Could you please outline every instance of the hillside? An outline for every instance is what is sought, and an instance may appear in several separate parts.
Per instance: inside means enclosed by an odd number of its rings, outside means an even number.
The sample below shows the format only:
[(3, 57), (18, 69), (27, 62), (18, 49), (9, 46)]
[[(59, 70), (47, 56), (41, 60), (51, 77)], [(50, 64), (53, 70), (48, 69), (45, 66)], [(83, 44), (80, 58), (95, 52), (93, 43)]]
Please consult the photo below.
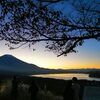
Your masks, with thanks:
[(7, 55), (9, 54), (5, 55), (4, 55), (0, 57), (0, 74), (6, 74), (4, 75), (13, 74), (18, 74), (19, 75), (20, 74), (25, 75), (40, 74), (57, 73), (65, 72), (63, 70), (59, 70), (49, 69), (41, 68), (36, 65), (27, 63), (23, 61), (22, 61), (15, 57), (11, 55)]
[(9, 73), (19, 73), (23, 74), (21, 73), (26, 74), (34, 74), (40, 72), (40, 69), (42, 69), (37, 66), (33, 64), (29, 64), (23, 61), (22, 61), (15, 57), (11, 55), (3, 55), (5, 56), (1, 56), (0, 59), (0, 71), (1, 73), (5, 72), (6, 74)]
[(25, 75), (40, 74), (46, 74), (61, 73), (84, 73), (89, 74), (94, 71), (95, 72), (96, 71), (100, 71), (100, 69), (69, 69), (65, 70), (61, 69), (49, 69), (41, 68), (36, 65), (27, 63), (23, 61), (22, 61), (19, 59), (11, 55), (4, 55), (0, 57), (0, 74), (7, 74), (5, 75), (10, 74), (19, 74), (17, 75), (21, 74)]

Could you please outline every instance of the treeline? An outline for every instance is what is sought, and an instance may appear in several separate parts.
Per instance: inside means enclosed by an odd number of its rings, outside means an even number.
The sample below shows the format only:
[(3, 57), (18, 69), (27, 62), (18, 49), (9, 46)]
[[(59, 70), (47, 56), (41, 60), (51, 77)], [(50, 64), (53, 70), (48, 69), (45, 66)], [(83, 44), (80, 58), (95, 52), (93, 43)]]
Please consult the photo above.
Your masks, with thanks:
[(90, 73), (89, 76), (90, 77), (100, 78), (100, 71), (94, 71)]

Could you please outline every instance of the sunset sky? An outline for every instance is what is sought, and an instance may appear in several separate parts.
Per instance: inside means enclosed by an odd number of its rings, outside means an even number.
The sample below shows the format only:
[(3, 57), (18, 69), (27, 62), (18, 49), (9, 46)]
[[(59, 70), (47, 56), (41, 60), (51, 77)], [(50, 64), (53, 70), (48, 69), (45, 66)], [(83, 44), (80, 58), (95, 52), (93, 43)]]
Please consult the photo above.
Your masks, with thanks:
[(36, 51), (32, 51), (32, 49), (31, 49), (26, 46), (24, 46), (18, 49), (13, 50), (9, 50), (9, 48), (3, 44), (5, 44), (5, 42), (0, 42), (0, 56), (1, 56), (5, 54), (10, 54), (26, 62), (38, 65), (39, 67), (50, 68), (56, 68), (54, 69), (62, 68), (66, 69), (85, 68), (100, 68), (100, 42), (99, 42), (95, 40), (88, 40), (90, 41), (85, 41), (85, 42), (82, 47), (75, 48), (78, 50), (78, 53), (76, 53), (68, 54), (68, 56), (64, 56), (58, 57), (54, 53), (46, 51), (46, 49), (44, 49), (43, 44), (38, 44), (34, 47), (37, 47), (37, 50)]
[[(30, 63), (35, 64), (40, 67), (48, 68), (63, 69), (68, 69), (85, 68), (100, 68), (100, 40), (99, 42), (95, 40), (86, 40), (82, 46), (77, 48), (75, 48), (79, 51), (76, 53), (68, 54), (68, 56), (65, 56), (57, 57), (57, 55), (52, 52), (49, 52), (45, 49), (44, 48), (43, 43), (36, 44), (35, 46), (37, 49), (38, 50), (34, 51), (30, 48), (29, 49), (26, 45), (18, 49), (12, 50), (8, 50), (10, 49), (6, 46), (5, 45), (6, 42), (4, 41), (0, 41), (0, 56), (4, 55), (5, 54), (10, 54), (26, 62)], [(63, 6), (59, 4), (56, 6), (54, 7), (59, 8), (60, 8), (64, 10), (65, 13), (67, 9), (67, 11), (71, 11), (71, 6), (68, 4), (66, 4), (64, 3), (65, 7), (66, 5), (67, 7), (65, 10), (64, 7), (64, 6)]]

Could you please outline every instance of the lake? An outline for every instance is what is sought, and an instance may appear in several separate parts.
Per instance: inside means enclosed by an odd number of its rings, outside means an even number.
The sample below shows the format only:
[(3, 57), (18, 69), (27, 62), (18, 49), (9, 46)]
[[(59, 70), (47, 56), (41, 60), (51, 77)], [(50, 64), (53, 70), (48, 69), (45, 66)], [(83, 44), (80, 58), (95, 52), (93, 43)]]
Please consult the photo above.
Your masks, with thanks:
[(73, 73), (70, 73), (66, 74), (47, 74), (35, 75), (31, 75), (34, 76), (39, 77), (48, 78), (61, 79), (68, 80), (73, 78), (74, 77), (78, 77), (76, 78), (80, 79), (93, 80), (100, 81), (100, 78), (91, 78), (90, 79), (89, 74), (79, 74)]

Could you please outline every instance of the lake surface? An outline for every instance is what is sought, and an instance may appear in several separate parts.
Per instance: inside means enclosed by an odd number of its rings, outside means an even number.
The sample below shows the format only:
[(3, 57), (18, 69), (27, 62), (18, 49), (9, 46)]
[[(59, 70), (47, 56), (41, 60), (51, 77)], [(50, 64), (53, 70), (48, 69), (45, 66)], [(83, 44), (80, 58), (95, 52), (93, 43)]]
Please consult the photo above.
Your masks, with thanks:
[(80, 74), (73, 73), (69, 74), (47, 74), (35, 75), (31, 75), (34, 76), (39, 77), (48, 78), (61, 79), (68, 80), (73, 78), (74, 77), (78, 77), (76, 78), (80, 79), (93, 80), (100, 81), (100, 78), (91, 78), (90, 79), (89, 74)]

